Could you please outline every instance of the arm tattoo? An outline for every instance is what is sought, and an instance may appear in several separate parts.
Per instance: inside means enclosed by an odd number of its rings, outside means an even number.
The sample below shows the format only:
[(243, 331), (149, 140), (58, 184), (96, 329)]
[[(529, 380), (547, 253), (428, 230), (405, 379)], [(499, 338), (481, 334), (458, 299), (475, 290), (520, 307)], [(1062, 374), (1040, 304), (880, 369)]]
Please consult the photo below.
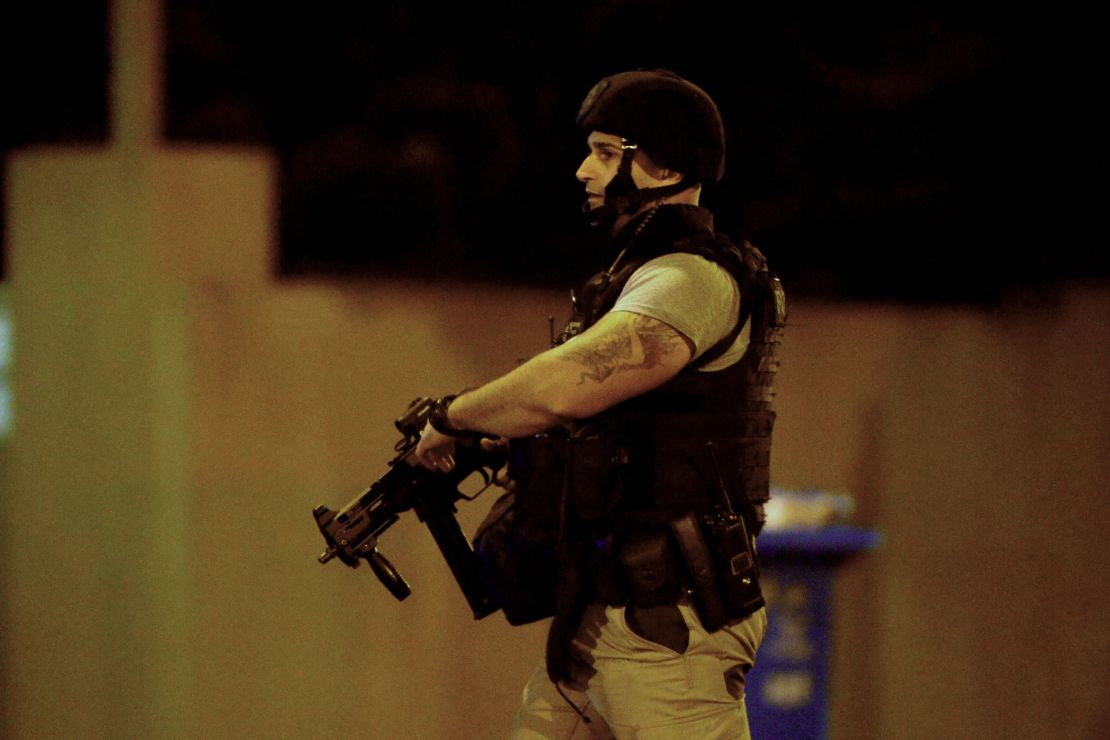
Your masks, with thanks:
[[(663, 358), (675, 351), (675, 330), (663, 323), (646, 316), (635, 315), (630, 328), (622, 326), (618, 331), (604, 335), (588, 345), (576, 350), (572, 345), (565, 359), (579, 363), (587, 368), (580, 375), (579, 386), (590, 380), (600, 383), (620, 371), (651, 368), (660, 364)], [(643, 352), (643, 357), (638, 359), (633, 357), (634, 348), (632, 338), (635, 333)]]

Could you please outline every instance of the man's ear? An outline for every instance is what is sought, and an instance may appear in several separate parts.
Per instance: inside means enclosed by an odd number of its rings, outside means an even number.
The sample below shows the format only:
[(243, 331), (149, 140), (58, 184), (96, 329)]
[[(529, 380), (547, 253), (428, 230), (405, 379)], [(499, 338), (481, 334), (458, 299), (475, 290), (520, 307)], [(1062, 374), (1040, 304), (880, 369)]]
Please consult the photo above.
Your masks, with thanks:
[(683, 181), (683, 174), (670, 169), (659, 166), (653, 161), (648, 153), (641, 150), (636, 153), (636, 160), (642, 170), (647, 174), (653, 178), (660, 181), (665, 185), (669, 185)]
[(657, 178), (663, 181), (668, 185), (680, 182), (684, 179), (684, 174), (664, 168), (660, 170)]

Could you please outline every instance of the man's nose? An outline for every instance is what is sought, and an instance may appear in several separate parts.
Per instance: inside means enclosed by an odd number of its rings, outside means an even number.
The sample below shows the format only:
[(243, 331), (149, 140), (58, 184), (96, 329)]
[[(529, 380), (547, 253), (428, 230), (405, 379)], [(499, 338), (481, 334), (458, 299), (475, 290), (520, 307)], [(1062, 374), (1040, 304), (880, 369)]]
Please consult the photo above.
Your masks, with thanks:
[(594, 175), (588, 166), (589, 160), (588, 156), (580, 165), (576, 172), (576, 178), (580, 181), (584, 183), (594, 178)]

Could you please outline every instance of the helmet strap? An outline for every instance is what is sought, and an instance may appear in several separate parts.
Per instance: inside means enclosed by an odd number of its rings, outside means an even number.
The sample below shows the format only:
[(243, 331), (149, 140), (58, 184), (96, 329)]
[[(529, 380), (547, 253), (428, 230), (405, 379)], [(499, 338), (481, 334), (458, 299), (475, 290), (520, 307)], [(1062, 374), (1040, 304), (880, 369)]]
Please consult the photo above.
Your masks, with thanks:
[(676, 194), (690, 186), (684, 181), (664, 186), (641, 189), (634, 183), (631, 172), (632, 162), (639, 145), (622, 139), (622, 157), (615, 175), (606, 186), (603, 192), (604, 204), (591, 210), (585, 205), (583, 212), (592, 227), (610, 229), (621, 215), (634, 214), (641, 210), (644, 204)]

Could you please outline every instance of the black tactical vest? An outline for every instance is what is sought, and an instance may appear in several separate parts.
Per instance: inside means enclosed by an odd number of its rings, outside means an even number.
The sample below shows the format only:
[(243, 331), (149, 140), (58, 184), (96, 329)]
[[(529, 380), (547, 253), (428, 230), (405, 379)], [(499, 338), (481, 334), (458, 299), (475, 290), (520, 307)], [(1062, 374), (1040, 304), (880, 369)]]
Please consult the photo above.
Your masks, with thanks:
[[(623, 528), (659, 525), (682, 511), (705, 511), (724, 504), (724, 499), (757, 533), (762, 522), (762, 503), (768, 500), (771, 434), (774, 421), (772, 381), (779, 362), (775, 358), (785, 319), (785, 298), (779, 279), (768, 270), (764, 256), (746, 241), (737, 246), (713, 230), (712, 213), (698, 206), (666, 205), (639, 216), (624, 228), (616, 241), (621, 253), (611, 268), (593, 277), (575, 293), (574, 312), (563, 336), (564, 342), (588, 328), (612, 308), (633, 271), (655, 256), (681, 252), (700, 255), (720, 265), (734, 277), (741, 291), (740, 320), (731, 333), (661, 387), (619, 404), (570, 428), (518, 442), (511, 447), (512, 476), (529, 495), (518, 501), (522, 518), (558, 529), (558, 539), (574, 531), (594, 536)], [(747, 320), (751, 323), (750, 342), (743, 358), (726, 369), (708, 372), (699, 369), (721, 355), (735, 340)]]

